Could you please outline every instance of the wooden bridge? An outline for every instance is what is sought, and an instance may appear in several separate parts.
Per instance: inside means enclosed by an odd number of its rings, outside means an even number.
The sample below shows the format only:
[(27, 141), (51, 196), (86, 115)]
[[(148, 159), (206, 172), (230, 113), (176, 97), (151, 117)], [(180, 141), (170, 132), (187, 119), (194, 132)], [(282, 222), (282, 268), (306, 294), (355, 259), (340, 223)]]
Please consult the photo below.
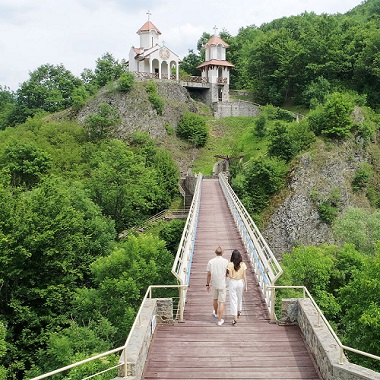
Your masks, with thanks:
[[(199, 217), (184, 316), (184, 322), (158, 326), (151, 344), (143, 376), (144, 379), (295, 379), (317, 379), (321, 378), (304, 342), (300, 329), (296, 326), (282, 326), (270, 323), (266, 305), (252, 267), (249, 263), (245, 249), (219, 183), (217, 179), (203, 179)], [(217, 327), (216, 320), (212, 315), (212, 297), (206, 287), (206, 274), (207, 262), (215, 256), (215, 248), (220, 245), (224, 250), (224, 257), (229, 259), (233, 249), (238, 249), (244, 254), (247, 265), (248, 292), (244, 293), (242, 314), (236, 326), (231, 325), (232, 317), (229, 312), (228, 293), (227, 295), (225, 324)]]
[[(344, 350), (380, 360), (378, 356), (343, 345), (306, 288), (302, 286), (291, 286), (303, 290), (303, 298), (291, 301), (298, 309), (297, 321), (299, 325), (282, 325), (271, 322), (276, 320), (274, 309), (275, 303), (275, 282), (283, 271), (276, 259), (247, 212), (223, 175), (219, 175), (219, 179), (202, 179), (202, 174), (198, 176), (193, 200), (172, 270), (178, 281), (179, 285), (152, 285), (148, 288), (130, 332), (124, 345), (36, 377), (30, 380), (42, 380), (94, 361), (102, 362), (101, 372), (86, 375), (85, 380), (100, 375), (102, 379), (200, 379), (295, 379), (380, 380), (380, 373), (349, 363), (344, 354)], [(206, 273), (208, 261), (215, 256), (215, 248), (220, 245), (224, 248), (224, 255), (228, 260), (233, 249), (239, 249), (243, 254), (247, 267), (248, 292), (244, 293), (242, 314), (236, 326), (232, 326), (228, 298), (226, 303), (225, 324), (218, 326), (212, 314), (212, 297), (206, 287)], [(161, 298), (153, 298), (152, 289), (168, 289), (173, 291), (173, 287), (179, 289), (178, 308), (173, 318), (173, 295)], [(103, 359), (113, 354), (120, 354), (118, 363)], [(157, 324), (157, 320), (169, 322), (171, 324)], [(316, 364), (309, 349), (314, 353)]]

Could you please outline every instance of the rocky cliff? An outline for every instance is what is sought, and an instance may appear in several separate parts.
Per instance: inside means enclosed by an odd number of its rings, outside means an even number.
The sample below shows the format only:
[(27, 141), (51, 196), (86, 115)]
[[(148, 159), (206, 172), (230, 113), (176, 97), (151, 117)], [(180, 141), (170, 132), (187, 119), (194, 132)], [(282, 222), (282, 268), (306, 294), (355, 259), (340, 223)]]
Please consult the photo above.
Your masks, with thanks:
[(268, 212), (267, 223), (261, 231), (275, 255), (280, 257), (297, 245), (319, 245), (323, 243), (334, 244), (334, 239), (330, 225), (321, 220), (317, 207), (318, 203), (329, 198), (333, 192), (339, 195), (338, 209), (341, 214), (348, 206), (369, 207), (368, 201), (364, 194), (357, 194), (352, 192), (351, 182), (360, 163), (368, 160), (368, 155), (362, 141), (352, 140), (339, 143), (327, 143), (319, 142), (316, 148), (302, 155), (289, 175), (287, 188), (282, 191), (273, 202), (278, 206), (272, 206)]

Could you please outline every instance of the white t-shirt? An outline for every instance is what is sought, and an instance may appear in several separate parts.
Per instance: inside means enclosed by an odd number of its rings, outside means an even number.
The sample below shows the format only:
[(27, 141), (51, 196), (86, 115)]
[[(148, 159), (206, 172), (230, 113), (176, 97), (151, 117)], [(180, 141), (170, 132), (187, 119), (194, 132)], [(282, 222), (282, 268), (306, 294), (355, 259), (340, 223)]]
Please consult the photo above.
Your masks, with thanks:
[(208, 262), (207, 269), (208, 272), (211, 272), (211, 286), (215, 289), (222, 289), (226, 287), (226, 271), (229, 261), (221, 256), (216, 256)]

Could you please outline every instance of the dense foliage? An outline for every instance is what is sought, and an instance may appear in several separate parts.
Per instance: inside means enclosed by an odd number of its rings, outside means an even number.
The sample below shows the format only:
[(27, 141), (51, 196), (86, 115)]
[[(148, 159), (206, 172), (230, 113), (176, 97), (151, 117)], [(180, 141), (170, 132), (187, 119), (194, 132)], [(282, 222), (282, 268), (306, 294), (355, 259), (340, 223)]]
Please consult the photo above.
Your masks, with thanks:
[(177, 135), (182, 138), (188, 141), (198, 148), (203, 147), (206, 143), (208, 136), (208, 132), (207, 125), (205, 119), (201, 116), (191, 112), (187, 112), (182, 115), (181, 119), (178, 123), (177, 131)]
[[(380, 252), (378, 247), (374, 255), (369, 255), (359, 252), (353, 244), (346, 244), (341, 247), (323, 245), (319, 247), (301, 247), (293, 249), (292, 253), (284, 256), (282, 263), (284, 274), (279, 281), (279, 285), (301, 284), (307, 287), (328, 319), (340, 337), (344, 344), (380, 356), (380, 349), (378, 343), (380, 335), (379, 325), (380, 305), (380, 282), (378, 274), (380, 262)], [(349, 358), (357, 363), (379, 371), (380, 367), (378, 362), (359, 355), (348, 353)], [(296, 297), (295, 291), (283, 291), (280, 297)], [(352, 218), (357, 215), (350, 215), (349, 219), (354, 223)]]
[[(226, 58), (236, 66), (231, 72), (231, 88), (251, 90), (255, 101), (261, 104), (271, 104), (280, 105), (289, 101), (308, 106), (316, 99), (322, 101), (321, 97), (330, 92), (345, 90), (352, 90), (367, 96), (368, 104), (378, 110), (380, 103), (380, 82), (379, 78), (380, 62), (379, 48), (380, 44), (380, 13), (379, 0), (367, 0), (345, 15), (333, 15), (309, 13), (274, 20), (259, 27), (254, 25), (242, 27), (236, 36), (232, 36), (225, 30), (219, 36), (229, 45)], [(204, 33), (198, 42), (198, 52), (190, 51), (183, 61), (183, 69), (192, 75), (202, 57), (202, 46), (208, 34)]]
[[(170, 270), (173, 254), (166, 249), (166, 242), (157, 235), (130, 237), (125, 241), (116, 241), (117, 233), (142, 221), (168, 206), (177, 192), (178, 170), (169, 153), (157, 147), (147, 134), (132, 137), (130, 145), (117, 140), (99, 138), (89, 141), (85, 129), (73, 123), (63, 122), (48, 122), (36, 117), (21, 125), (1, 131), (0, 146), (0, 311), (0, 354), (9, 379), (21, 378), (26, 374), (34, 376), (111, 348), (124, 340), (148, 285), (156, 283), (169, 283), (173, 280)], [(82, 378), (74, 371), (71, 379)], [(179, 239), (177, 232), (171, 239)], [(170, 239), (168, 246), (176, 244)], [(7, 326), (4, 339), (3, 326)], [(0, 366), (0, 375), (5, 369)]]
[(86, 100), (103, 86), (118, 79), (117, 89), (124, 92), (130, 90), (133, 86), (133, 79), (130, 74), (126, 73), (126, 69), (123, 63), (118, 62), (110, 53), (106, 53), (101, 58), (97, 59), (94, 72), (89, 69), (84, 69), (80, 79), (76, 77), (61, 64), (56, 66), (49, 64), (42, 65), (32, 72), (29, 79), (21, 84), (18, 90), (14, 93), (7, 88), (0, 86), (0, 130), (8, 126), (14, 126), (25, 121), (29, 117), (39, 114), (50, 113), (66, 109), (71, 106), (75, 109), (79, 109), (84, 105)]

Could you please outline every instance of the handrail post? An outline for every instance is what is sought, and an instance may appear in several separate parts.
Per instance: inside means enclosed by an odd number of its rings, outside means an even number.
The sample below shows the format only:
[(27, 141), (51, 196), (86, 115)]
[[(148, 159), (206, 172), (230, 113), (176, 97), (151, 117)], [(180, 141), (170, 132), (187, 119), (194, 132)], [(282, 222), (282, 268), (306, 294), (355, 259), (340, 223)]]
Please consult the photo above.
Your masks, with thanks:
[(182, 284), (179, 288), (179, 312), (180, 310), (179, 317), (179, 322), (183, 322), (184, 307), (183, 303), (184, 299), (184, 288)]
[(343, 365), (341, 364), (343, 364), (343, 359), (344, 351), (343, 353), (343, 348), (340, 344), (340, 351), (339, 364)]
[(276, 300), (275, 293), (275, 289), (274, 287), (270, 287), (271, 295), (271, 302), (270, 315), (270, 319), (273, 324), (276, 320), (275, 311), (275, 298)]
[(128, 377), (128, 373), (127, 356), (127, 346), (125, 346), (124, 349), (123, 353), (124, 365), (124, 374), (123, 378), (127, 378)]

